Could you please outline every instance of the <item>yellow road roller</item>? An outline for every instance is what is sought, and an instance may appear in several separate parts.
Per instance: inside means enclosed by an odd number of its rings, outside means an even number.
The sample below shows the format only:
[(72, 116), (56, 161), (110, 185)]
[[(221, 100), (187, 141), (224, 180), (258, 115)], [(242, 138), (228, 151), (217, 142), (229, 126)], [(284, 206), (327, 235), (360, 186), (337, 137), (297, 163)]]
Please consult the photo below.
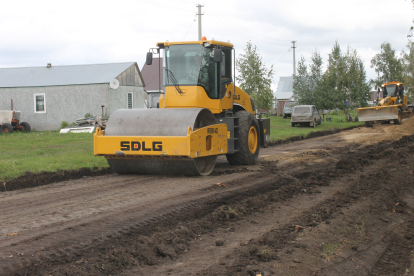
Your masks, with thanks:
[(358, 117), (359, 121), (364, 121), (367, 127), (372, 127), (375, 122), (389, 123), (392, 121), (396, 124), (401, 124), (403, 118), (407, 118), (413, 116), (413, 105), (409, 103), (407, 99), (407, 95), (404, 95), (404, 87), (403, 83), (399, 82), (386, 82), (381, 85), (382, 90), (383, 94), (383, 98), (379, 97), (381, 90), (379, 87), (378, 91), (376, 103), (375, 107), (358, 108)]
[(209, 175), (213, 169), (218, 155), (225, 154), (229, 163), (236, 165), (254, 165), (259, 155), (260, 146), (266, 146), (270, 136), (270, 118), (256, 118), (254, 103), (246, 92), (234, 85), (235, 71), (235, 55), (232, 43), (204, 39), (200, 41), (157, 43), (157, 47), (151, 49), (147, 54), (146, 64), (152, 65), (153, 54), (164, 55), (158, 70), (163, 70), (163, 81), (164, 91), (159, 100), (158, 108), (146, 109), (117, 109), (110, 117), (104, 130), (98, 128), (94, 136), (94, 156), (105, 156), (113, 172), (124, 174)]

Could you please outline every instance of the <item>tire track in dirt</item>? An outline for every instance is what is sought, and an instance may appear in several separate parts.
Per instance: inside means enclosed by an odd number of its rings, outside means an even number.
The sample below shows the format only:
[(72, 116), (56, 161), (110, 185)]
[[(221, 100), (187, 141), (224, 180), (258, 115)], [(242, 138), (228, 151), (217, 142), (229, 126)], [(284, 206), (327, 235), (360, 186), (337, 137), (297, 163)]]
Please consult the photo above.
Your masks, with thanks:
[[(366, 154), (369, 160), (381, 157), (381, 154), (391, 154), (387, 151), (388, 143), (384, 148), (376, 146), (380, 153), (366, 149), (359, 143), (344, 140), (341, 133), (331, 139), (317, 138), (307, 141), (306, 146), (301, 143), (266, 149), (270, 153), (256, 166), (237, 168), (219, 164), (214, 176), (203, 178), (158, 177), (156, 181), (145, 180), (140, 187), (148, 187), (150, 196), (144, 199), (142, 192), (134, 188), (134, 181), (121, 178), (124, 176), (111, 176), (106, 185), (110, 187), (113, 181), (118, 179), (121, 192), (114, 188), (114, 192), (100, 191), (97, 178), (83, 179), (75, 185), (96, 183), (96, 196), (91, 186), (84, 189), (88, 192), (83, 195), (81, 188), (77, 198), (73, 193), (77, 193), (78, 189), (67, 190), (68, 196), (74, 200), (79, 199), (72, 207), (74, 212), (101, 202), (102, 209), (97, 208), (80, 217), (74, 216), (72, 221), (51, 223), (39, 228), (31, 227), (40, 231), (29, 237), (21, 235), (1, 237), (0, 246), (1, 252), (14, 253), (13, 257), (0, 259), (0, 267), (3, 271), (13, 275), (71, 274), (84, 275), (105, 275), (123, 270), (131, 266), (157, 265), (169, 259), (175, 259), (189, 249), (197, 235), (204, 235), (211, 232), (234, 219), (241, 220), (250, 213), (254, 216), (260, 212), (265, 212), (268, 205), (277, 202), (283, 202), (294, 195), (302, 194), (304, 188), (308, 193), (319, 195), (318, 190), (330, 190), (326, 187), (332, 179), (344, 177), (343, 182), (368, 164)], [(261, 245), (254, 237), (252, 242), (245, 246), (239, 246), (240, 254), (246, 254), (256, 262), (262, 262), (263, 254), (258, 254), (251, 245)], [(13, 197), (26, 192), (16, 191), (0, 197), (0, 203), (4, 198), (13, 203)], [(324, 218), (319, 221), (305, 226), (310, 229), (317, 228), (329, 219)], [(294, 217), (300, 216), (300, 208), (290, 208)], [(292, 225), (286, 225), (280, 229), (293, 234)], [(28, 254), (18, 255), (23, 250), (31, 250), (36, 253), (33, 257)], [(45, 198), (54, 194), (48, 187), (40, 187), (46, 189)], [(64, 191), (55, 205), (59, 206), (59, 199), (66, 205)], [(52, 214), (53, 203), (49, 203), (48, 212), (56, 217), (60, 213)], [(336, 212), (340, 212), (351, 205), (343, 203)], [(211, 266), (211, 271), (219, 274), (224, 271)], [(236, 215), (230, 210), (227, 206), (232, 206), (237, 210)], [(283, 159), (282, 154), (290, 154), (289, 158)], [(246, 213), (240, 212), (243, 202)], [(234, 253), (231, 259), (237, 259), (239, 254)], [(296, 197), (292, 204), (300, 204)], [(8, 216), (9, 223), (13, 221), (13, 216)], [(244, 267), (241, 263), (233, 268)], [(13, 208), (8, 207), (8, 212), (13, 212)], [(352, 193), (351, 198), (360, 196)], [(183, 269), (182, 274), (191, 271)], [(307, 233), (305, 229), (298, 234)], [(41, 204), (40, 198), (36, 204)], [(115, 199), (111, 203), (112, 195)]]
[[(133, 204), (129, 203), (126, 208), (117, 208), (116, 212), (109, 214), (95, 215), (94, 219), (89, 218), (84, 222), (81, 220), (74, 220), (63, 225), (59, 223), (53, 224), (48, 224), (43, 231), (38, 231), (29, 236), (18, 235), (11, 237), (8, 241), (2, 242), (1, 248), (1, 252), (7, 256), (19, 256), (19, 259), (11, 258), (0, 260), (0, 266), (5, 270), (0, 270), (0, 274), (16, 269), (17, 263), (22, 262), (27, 262), (30, 255), (40, 255), (40, 258), (51, 258), (55, 255), (59, 258), (62, 254), (57, 253), (56, 250), (67, 252), (71, 254), (84, 248), (88, 248), (94, 239), (102, 241), (109, 238), (123, 234), (135, 228), (139, 228), (166, 218), (183, 211), (196, 204), (202, 204), (214, 198), (219, 198), (223, 196), (227, 193), (232, 193), (237, 190), (242, 190), (255, 185), (256, 183), (267, 179), (269, 176), (263, 175), (259, 176), (246, 174), (241, 174), (238, 178), (250, 179), (250, 181), (241, 183), (230, 188), (225, 192), (218, 190), (213, 190), (208, 192), (199, 190), (199, 185), (193, 185), (192, 189), (185, 193), (182, 191), (187, 189), (183, 184), (180, 188), (173, 188), (174, 192), (170, 190), (161, 190), (146, 197), (140, 197), (138, 201)], [(27, 250), (27, 245), (30, 241), (32, 248), (41, 248), (41, 250), (31, 252)], [(59, 234), (59, 239), (57, 243), (50, 240), (54, 232)], [(239, 182), (232, 177), (233, 182)], [(43, 236), (38, 234), (44, 232)], [(20, 254), (25, 251), (25, 255)]]
[[(412, 254), (414, 247), (412, 229), (412, 208), (405, 203), (404, 198), (408, 191), (414, 192), (412, 187), (414, 183), (412, 175), (414, 164), (410, 152), (414, 152), (414, 136), (406, 138), (412, 144), (409, 146), (388, 143), (379, 147), (375, 147), (365, 154), (372, 162), (366, 162), (362, 159), (353, 164), (347, 163), (351, 174), (346, 174), (342, 177), (342, 183), (350, 185), (343, 191), (339, 192), (333, 197), (329, 197), (316, 206), (311, 206), (310, 210), (297, 215), (291, 223), (281, 226), (275, 225), (275, 229), (253, 239), (230, 258), (218, 261), (226, 265), (218, 268), (208, 267), (202, 271), (197, 271), (201, 275), (235, 274), (242, 275), (254, 275), (263, 271), (267, 275), (406, 275), (413, 261)], [(407, 169), (396, 176), (393, 172), (402, 165)], [(335, 170), (343, 170), (346, 162), (338, 162)], [(346, 160), (352, 160), (352, 155), (342, 157)]]
[[(251, 179), (245, 179), (245, 181), (241, 183), (245, 185), (248, 183), (250, 184), (246, 186), (252, 187), (256, 190), (260, 188), (260, 185), (259, 187), (255, 188), (256, 184), (260, 184), (263, 180), (264, 179), (260, 179), (264, 177), (262, 173), (260, 176), (257, 173), (256, 175), (252, 175)], [(230, 190), (232, 186), (237, 187), (240, 185), (240, 181), (238, 180), (234, 180), (233, 178), (233, 180), (226, 183), (226, 186), (227, 184)], [(273, 180), (270, 184), (266, 184), (268, 185), (275, 186), (274, 182)], [(58, 257), (61, 258), (62, 258), (62, 254), (59, 254)], [(215, 197), (217, 201), (217, 195), (215, 195), (211, 197)], [(234, 193), (232, 193), (229, 191), (231, 194), (231, 196), (234, 196)], [(270, 178), (274, 178), (273, 174)], [(146, 221), (149, 223), (152, 222), (150, 221)], [(188, 195), (186, 195), (186, 198), (188, 198)], [(146, 214), (146, 217), (148, 217), (148, 214)], [(217, 188), (215, 185), (214, 188)], [(48, 251), (51, 251), (49, 248)], [(263, 186), (263, 182), (262, 184), (261, 186)], [(152, 221), (154, 223), (156, 221)], [(272, 167), (271, 170), (269, 171), (272, 171)], [(156, 212), (159, 213), (159, 211)], [(134, 215), (135, 217), (137, 216), (135, 215)], [(79, 248), (76, 249), (79, 250)], [(53, 260), (48, 260), (51, 261)]]

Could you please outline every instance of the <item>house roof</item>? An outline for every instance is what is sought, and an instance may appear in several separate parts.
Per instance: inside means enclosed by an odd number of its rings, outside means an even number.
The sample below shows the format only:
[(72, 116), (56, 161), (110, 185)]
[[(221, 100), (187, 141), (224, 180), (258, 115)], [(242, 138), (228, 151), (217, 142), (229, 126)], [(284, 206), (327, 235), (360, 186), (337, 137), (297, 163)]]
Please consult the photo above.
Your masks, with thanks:
[(123, 63), (93, 64), (83, 65), (51, 66), (49, 69), (47, 66), (41, 67), (2, 68), (0, 68), (0, 87), (25, 87), (48, 86), (75, 85), (93, 84), (104, 83), (108, 83), (137, 62), (125, 62)]
[(145, 64), (142, 69), (141, 72), (143, 78), (146, 85), (144, 89), (148, 92), (156, 91), (158, 92), (163, 89), (163, 71), (161, 66), (161, 87), (160, 89), (159, 80), (160, 80), (159, 75), (159, 63), (160, 61), (162, 67), (163, 61), (163, 59), (157, 58), (153, 58), (153, 61), (151, 65), (149, 65)]
[(286, 77), (280, 77), (277, 90), (275, 94), (276, 98), (276, 99), (280, 100), (284, 99), (288, 99), (292, 98), (293, 94), (293, 76), (290, 76)]

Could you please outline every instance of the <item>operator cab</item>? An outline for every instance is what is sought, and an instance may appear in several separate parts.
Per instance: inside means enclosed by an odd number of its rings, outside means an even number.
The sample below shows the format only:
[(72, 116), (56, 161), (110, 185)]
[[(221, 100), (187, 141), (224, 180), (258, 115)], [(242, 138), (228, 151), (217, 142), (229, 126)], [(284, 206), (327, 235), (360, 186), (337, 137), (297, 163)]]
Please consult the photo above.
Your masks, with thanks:
[[(203, 41), (191, 42), (158, 43), (157, 46), (164, 51), (163, 65), (164, 75), (164, 90), (169, 86), (182, 88), (186, 86), (198, 86), (203, 88), (210, 99), (221, 99), (224, 95), (225, 90), (224, 85), (232, 83), (232, 53), (233, 47), (231, 44), (222, 42), (202, 40)], [(147, 53), (147, 64), (152, 63), (152, 53)]]
[[(225, 112), (233, 110), (233, 105), (240, 105), (241, 108), (253, 113), (254, 107), (250, 97), (243, 91), (234, 85), (233, 77), (234, 77), (233, 67), (234, 57), (233, 45), (227, 42), (223, 42), (204, 39), (200, 41), (170, 42), (157, 43), (158, 48), (150, 49), (160, 55), (163, 49), (163, 63), (160, 67), (160, 70), (164, 70), (163, 88), (164, 93), (160, 97), (159, 108), (208, 108), (215, 114), (224, 114)], [(152, 52), (148, 52), (146, 64), (150, 65), (152, 62)]]
[(383, 98), (385, 98), (389, 96), (392, 97), (398, 97), (403, 98), (404, 94), (404, 87), (403, 83), (397, 82), (392, 82), (388, 83), (384, 83), (382, 86), (383, 90)]
[[(206, 47), (203, 45), (194, 45), (185, 44), (181, 45), (171, 45), (164, 48), (164, 58), (165, 62), (164, 67), (165, 73), (164, 86), (199, 86), (203, 87), (209, 98), (213, 99), (217, 99), (220, 97), (221, 85), (226, 82), (231, 82), (231, 48), (214, 49), (213, 47)], [(215, 50), (221, 51), (222, 61), (221, 63), (215, 62), (214, 58), (215, 54)]]

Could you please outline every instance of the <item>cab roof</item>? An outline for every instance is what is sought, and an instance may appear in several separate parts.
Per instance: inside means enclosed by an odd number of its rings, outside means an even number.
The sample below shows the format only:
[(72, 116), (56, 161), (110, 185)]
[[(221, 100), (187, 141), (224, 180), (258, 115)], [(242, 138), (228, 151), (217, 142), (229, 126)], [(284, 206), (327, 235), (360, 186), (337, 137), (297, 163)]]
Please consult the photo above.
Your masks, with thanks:
[(382, 84), (381, 87), (384, 87), (388, 85), (395, 85), (399, 86), (404, 84), (401, 82), (395, 81), (393, 82), (387, 82)]
[(165, 46), (175, 45), (192, 44), (199, 44), (201, 45), (205, 43), (209, 43), (211, 45), (216, 45), (233, 48), (233, 44), (232, 44), (228, 42), (224, 42), (213, 40), (202, 40), (200, 41), (190, 41), (172, 42), (158, 42), (156, 45), (161, 48)]

